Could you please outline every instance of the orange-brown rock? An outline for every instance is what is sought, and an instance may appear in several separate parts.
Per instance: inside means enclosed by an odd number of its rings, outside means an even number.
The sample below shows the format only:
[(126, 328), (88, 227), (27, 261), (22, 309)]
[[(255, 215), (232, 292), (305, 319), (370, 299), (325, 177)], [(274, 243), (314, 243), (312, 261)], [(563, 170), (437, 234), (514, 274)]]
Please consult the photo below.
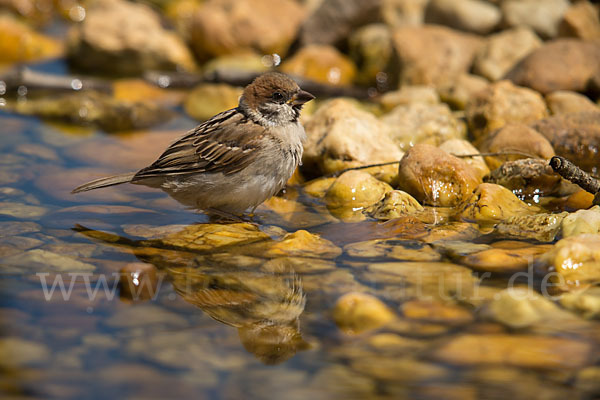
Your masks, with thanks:
[(482, 43), (481, 37), (456, 31), (446, 27), (431, 25), (416, 27), (403, 27), (395, 30), (393, 37), (401, 68), (400, 79), (401, 84), (422, 84), (438, 86), (448, 81), (469, 70), (476, 52)]
[(478, 173), (464, 161), (447, 153), (432, 145), (421, 144), (415, 146), (407, 152), (400, 162), (399, 171), (399, 188), (414, 196), (419, 201), (430, 205), (445, 206), (455, 206), (464, 201), (472, 192), (480, 182)]
[(482, 91), (476, 94), (466, 106), (465, 111), (471, 134), (477, 140), (487, 133), (502, 127), (509, 123), (526, 123), (535, 121), (548, 115), (545, 102), (541, 95), (530, 89), (516, 86), (508, 81), (499, 81), (489, 86)]
[(499, 167), (505, 162), (530, 157), (548, 160), (555, 154), (551, 144), (544, 136), (526, 125), (522, 124), (514, 124), (510, 123), (499, 129), (488, 134), (480, 146), (481, 153), (488, 153), (517, 152), (522, 154), (513, 154), (498, 156), (486, 156), (485, 159), (491, 170)]

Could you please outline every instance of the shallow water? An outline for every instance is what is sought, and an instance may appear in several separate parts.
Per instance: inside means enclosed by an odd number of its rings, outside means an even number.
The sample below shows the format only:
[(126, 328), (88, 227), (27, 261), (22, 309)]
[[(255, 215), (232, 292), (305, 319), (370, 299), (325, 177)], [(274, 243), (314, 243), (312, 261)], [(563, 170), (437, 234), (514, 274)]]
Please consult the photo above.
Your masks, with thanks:
[[(482, 304), (498, 297), (510, 282), (506, 274), (483, 276), (449, 261), (442, 251), (425, 244), (435, 225), (408, 219), (387, 222), (340, 223), (329, 215), (322, 201), (306, 195), (301, 186), (289, 188), (284, 195), (258, 208), (253, 225), (232, 225), (233, 234), (218, 226), (206, 234), (208, 216), (185, 209), (162, 193), (130, 184), (75, 196), (68, 192), (78, 184), (101, 175), (135, 170), (154, 160), (164, 146), (196, 124), (181, 113), (168, 123), (143, 132), (109, 135), (95, 129), (62, 125), (0, 111), (0, 395), (4, 398), (39, 398), (142, 399), (155, 398), (260, 399), (409, 398), (413, 399), (468, 398), (591, 398), (599, 393), (596, 364), (600, 324), (563, 311), (546, 314), (525, 328), (510, 328), (485, 314)], [(337, 299), (349, 292), (369, 293), (384, 301), (395, 317), (380, 328), (359, 333), (344, 331), (334, 320), (333, 312)], [(144, 262), (156, 275), (154, 291), (145, 299), (131, 300), (118, 285), (121, 268)], [(284, 235), (305, 229), (333, 242), (333, 248), (321, 243), (276, 250)], [(393, 238), (396, 250), (373, 251), (367, 247), (339, 250), (345, 245), (376, 238)], [(47, 63), (40, 70), (64, 72), (62, 63)], [(463, 347), (450, 345), (464, 337), (478, 340)], [(475, 240), (466, 226), (455, 239)], [(479, 237), (475, 241), (480, 245), (492, 242), (492, 237)], [(211, 238), (206, 246), (195, 239), (203, 234)], [(176, 232), (187, 229), (192, 233), (184, 238)], [(539, 290), (539, 276), (531, 284)], [(526, 274), (517, 281), (527, 283)]]

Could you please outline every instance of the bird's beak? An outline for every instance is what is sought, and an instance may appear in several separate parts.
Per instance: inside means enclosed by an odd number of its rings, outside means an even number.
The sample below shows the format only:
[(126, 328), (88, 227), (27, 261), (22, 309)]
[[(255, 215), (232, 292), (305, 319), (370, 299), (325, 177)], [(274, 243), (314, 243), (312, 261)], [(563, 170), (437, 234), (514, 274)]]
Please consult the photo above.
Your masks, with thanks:
[(291, 97), (290, 103), (294, 106), (299, 106), (315, 98), (315, 96), (308, 92), (303, 90), (300, 90), (300, 91)]

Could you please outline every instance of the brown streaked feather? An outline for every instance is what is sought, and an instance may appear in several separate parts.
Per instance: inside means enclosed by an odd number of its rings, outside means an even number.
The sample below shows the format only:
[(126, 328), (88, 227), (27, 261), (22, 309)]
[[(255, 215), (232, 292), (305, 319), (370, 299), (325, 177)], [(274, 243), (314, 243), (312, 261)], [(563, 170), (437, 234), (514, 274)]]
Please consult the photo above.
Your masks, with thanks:
[[(146, 178), (161, 176), (190, 174), (207, 172), (214, 173), (221, 172), (228, 175), (240, 171), (250, 164), (255, 159), (258, 146), (265, 128), (251, 121), (236, 108), (220, 113), (192, 130), (187, 134), (175, 142), (151, 165), (139, 171), (134, 177), (133, 182)], [(239, 136), (240, 129), (247, 133), (243, 137)]]

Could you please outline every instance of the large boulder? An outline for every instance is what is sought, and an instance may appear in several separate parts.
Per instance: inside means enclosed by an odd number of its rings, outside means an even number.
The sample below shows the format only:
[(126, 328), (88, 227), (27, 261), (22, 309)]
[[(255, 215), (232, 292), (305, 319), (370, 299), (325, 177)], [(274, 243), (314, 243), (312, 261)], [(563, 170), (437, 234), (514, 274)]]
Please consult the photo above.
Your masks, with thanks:
[(600, 71), (600, 42), (596, 41), (592, 42), (575, 39), (559, 39), (547, 43), (531, 53), (516, 65), (505, 77), (518, 85), (529, 87), (544, 94), (559, 90), (568, 90), (582, 92), (592, 89), (598, 90), (598, 87), (590, 87)]
[(192, 46), (198, 58), (204, 60), (217, 56), (250, 51), (254, 51), (264, 54), (277, 53), (284, 56), (294, 38), (305, 15), (305, 9), (293, 0), (281, 0), (274, 2), (267, 0), (209, 0), (202, 5), (192, 18), (190, 37)]
[(400, 68), (400, 83), (416, 85), (423, 84), (437, 86), (452, 80), (460, 74), (468, 72), (471, 67), (475, 54), (483, 43), (482, 39), (475, 35), (459, 32), (446, 27), (431, 25), (427, 25), (419, 27), (409, 27), (399, 28), (394, 31), (394, 43), (399, 58)]
[(385, 126), (372, 114), (359, 108), (353, 101), (343, 98), (332, 100), (321, 106), (309, 121), (305, 125), (307, 137), (303, 159), (304, 168), (317, 168), (323, 173), (338, 171), (350, 167), (399, 160), (403, 153), (386, 132)]
[(181, 39), (175, 33), (162, 28), (160, 16), (147, 5), (121, 0), (99, 0), (88, 9), (86, 18), (69, 31), (67, 42), (68, 61), (77, 68), (89, 72), (125, 75), (138, 75), (147, 70), (174, 70), (179, 68), (193, 70), (195, 66), (192, 55)]

